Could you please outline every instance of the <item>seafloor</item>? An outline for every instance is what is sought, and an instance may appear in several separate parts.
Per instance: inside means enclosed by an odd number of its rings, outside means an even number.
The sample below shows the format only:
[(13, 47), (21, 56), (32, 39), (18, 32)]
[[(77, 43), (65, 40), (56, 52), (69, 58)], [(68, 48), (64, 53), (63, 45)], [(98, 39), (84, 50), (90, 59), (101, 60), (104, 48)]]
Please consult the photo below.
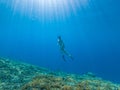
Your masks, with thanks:
[(89, 73), (83, 75), (79, 75), (71, 74), (60, 72), (54, 72), (44, 68), (42, 68), (28, 64), (19, 62), (16, 62), (8, 59), (0, 58), (0, 90), (120, 90), (120, 84), (115, 84), (109, 81), (107, 81), (95, 76), (95, 75), (89, 72)]

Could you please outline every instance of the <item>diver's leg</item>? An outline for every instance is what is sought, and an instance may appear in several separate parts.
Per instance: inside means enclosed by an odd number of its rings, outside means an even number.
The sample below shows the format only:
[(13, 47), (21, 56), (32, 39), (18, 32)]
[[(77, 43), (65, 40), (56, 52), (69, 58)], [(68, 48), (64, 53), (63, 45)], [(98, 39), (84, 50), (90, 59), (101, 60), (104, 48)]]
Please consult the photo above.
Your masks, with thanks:
[(70, 54), (65, 50), (63, 50), (65, 54), (73, 60), (73, 58), (71, 54)]
[(70, 53), (69, 56), (73, 61), (74, 59)]
[(62, 55), (63, 60), (66, 61), (65, 57), (66, 56)]

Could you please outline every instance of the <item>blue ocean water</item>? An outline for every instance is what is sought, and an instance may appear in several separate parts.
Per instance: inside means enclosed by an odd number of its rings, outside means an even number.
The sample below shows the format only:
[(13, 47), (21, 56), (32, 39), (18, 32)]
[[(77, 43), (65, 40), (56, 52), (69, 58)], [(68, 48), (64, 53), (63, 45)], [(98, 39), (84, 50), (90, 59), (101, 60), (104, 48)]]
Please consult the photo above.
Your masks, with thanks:
[[(114, 0), (116, 1), (110, 0), (88, 0), (88, 6), (86, 7), (82, 7), (81, 9), (77, 8), (76, 12), (78, 13), (74, 15), (74, 11), (73, 13), (71, 9), (69, 12), (70, 15), (65, 15), (63, 19), (58, 17), (58, 20), (54, 19), (50, 20), (51, 19), (46, 19), (43, 21), (38, 17), (39, 16), (35, 17), (37, 13), (33, 14), (34, 19), (25, 14), (24, 15), (19, 12), (19, 10), (14, 12), (12, 7), (8, 4), (12, 2), (10, 2), (1, 0), (0, 3), (0, 56), (2, 57), (6, 57), (12, 59), (18, 60), (43, 67), (48, 68), (52, 70), (68, 72), (69, 73), (73, 73), (82, 74), (87, 72), (91, 72), (103, 78), (104, 79), (120, 83), (120, 9), (119, 11), (120, 6), (119, 5), (120, 1)], [(65, 57), (67, 61), (65, 62), (62, 58), (61, 54), (59, 50), (59, 46), (57, 44), (57, 38), (60, 34), (61, 37), (64, 42), (66, 50), (72, 54), (75, 60), (71, 60), (69, 57)]]

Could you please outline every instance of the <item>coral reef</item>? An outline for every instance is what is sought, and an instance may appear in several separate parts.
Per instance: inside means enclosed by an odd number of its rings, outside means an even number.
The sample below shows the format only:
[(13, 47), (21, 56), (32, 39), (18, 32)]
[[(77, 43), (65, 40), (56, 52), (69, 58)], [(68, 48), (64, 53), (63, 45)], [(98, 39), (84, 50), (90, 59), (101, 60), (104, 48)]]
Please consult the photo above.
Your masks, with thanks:
[(61, 72), (54, 72), (44, 68), (42, 68), (35, 66), (24, 63), (12, 61), (8, 59), (0, 58), (0, 90), (120, 90), (120, 86), (119, 84), (115, 84), (109, 81), (106, 81), (100, 78), (95, 76), (93, 73), (89, 72), (83, 75), (70, 74)]
[(87, 79), (84, 78), (83, 80), (77, 80), (74, 78), (75, 79), (71, 81), (67, 79), (66, 78), (65, 76), (64, 78), (59, 76), (59, 77), (49, 75), (45, 76), (43, 76), (39, 75), (41, 76), (36, 76), (29, 82), (24, 85), (21, 89), (22, 90), (119, 90), (119, 88), (120, 86), (118, 86), (110, 82), (102, 80), (101, 78), (101, 80), (96, 78), (95, 80)]

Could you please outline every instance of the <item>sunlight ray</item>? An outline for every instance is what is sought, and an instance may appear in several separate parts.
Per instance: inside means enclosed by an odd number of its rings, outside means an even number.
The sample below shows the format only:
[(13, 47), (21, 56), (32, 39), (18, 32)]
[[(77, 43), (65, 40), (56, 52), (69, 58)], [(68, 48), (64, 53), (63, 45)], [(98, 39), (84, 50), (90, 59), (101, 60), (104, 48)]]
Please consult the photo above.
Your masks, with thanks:
[(8, 0), (3, 1), (4, 0), (0, 1), (5, 3), (5, 2), (6, 1), (6, 5), (7, 3), (13, 10), (14, 15), (17, 11), (18, 12), (22, 15), (27, 15), (32, 18), (35, 17), (36, 17), (42, 20), (48, 19), (52, 20), (50, 19), (65, 19), (65, 18), (70, 16), (71, 13), (75, 15), (77, 15), (77, 11), (81, 9), (81, 7), (83, 7), (87, 6), (88, 2), (88, 0), (12, 0), (11, 2), (11, 4)]

